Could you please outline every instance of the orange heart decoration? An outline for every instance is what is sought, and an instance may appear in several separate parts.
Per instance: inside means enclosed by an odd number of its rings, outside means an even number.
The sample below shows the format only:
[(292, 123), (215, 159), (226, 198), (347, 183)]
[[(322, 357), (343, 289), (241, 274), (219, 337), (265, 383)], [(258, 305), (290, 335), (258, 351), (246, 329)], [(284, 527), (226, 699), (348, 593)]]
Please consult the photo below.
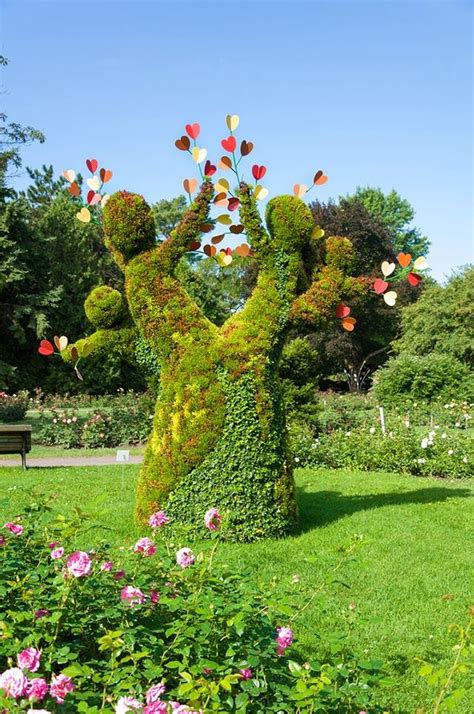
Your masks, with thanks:
[(232, 161), (230, 157), (224, 156), (220, 158), (219, 164), (220, 168), (229, 169), (233, 168), (232, 167)]
[(313, 180), (313, 184), (318, 186), (324, 184), (328, 181), (328, 177), (324, 174), (322, 170), (318, 170), (314, 176)]
[(203, 249), (205, 254), (209, 257), (212, 257), (216, 255), (217, 251), (216, 247), (213, 245), (206, 244)]
[(99, 173), (102, 183), (106, 183), (111, 179), (113, 175), (112, 171), (101, 168)]
[(189, 249), (190, 251), (194, 251), (198, 250), (201, 246), (201, 243), (197, 241), (194, 241), (190, 244)]
[(190, 147), (190, 141), (188, 137), (184, 135), (179, 139), (175, 140), (175, 145), (179, 150), (184, 151), (188, 151)]
[(239, 234), (243, 232), (244, 230), (244, 226), (241, 224), (238, 224), (230, 226), (230, 232), (234, 234)]
[(406, 254), (402, 252), (397, 255), (397, 259), (399, 263), (402, 268), (406, 268), (410, 263), (412, 258), (411, 254)]
[(76, 197), (80, 196), (81, 191), (79, 185), (75, 182), (68, 187), (68, 191), (71, 195)]
[(352, 332), (354, 329), (356, 323), (356, 319), (353, 317), (347, 317), (343, 319), (341, 324), (342, 324), (343, 329), (348, 330), (346, 331)]
[(240, 257), (246, 257), (249, 255), (250, 251), (250, 246), (246, 243), (242, 243), (244, 244), (238, 245), (235, 249), (235, 254)]
[(197, 179), (196, 178), (192, 178), (190, 179), (185, 179), (183, 182), (183, 187), (186, 192), (186, 193), (191, 194), (196, 190), (198, 183)]
[(211, 240), (212, 244), (216, 245), (221, 242), (224, 238), (226, 234), (224, 232), (223, 234), (219, 234), (212, 237)]

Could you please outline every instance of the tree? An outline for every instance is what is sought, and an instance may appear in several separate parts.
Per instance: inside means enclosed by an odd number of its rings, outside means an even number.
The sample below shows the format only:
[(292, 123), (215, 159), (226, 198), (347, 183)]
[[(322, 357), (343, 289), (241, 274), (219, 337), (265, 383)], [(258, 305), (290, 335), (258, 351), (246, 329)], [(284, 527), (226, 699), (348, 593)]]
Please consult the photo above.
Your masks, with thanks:
[(414, 209), (408, 200), (404, 199), (394, 190), (387, 194), (383, 193), (380, 188), (364, 187), (358, 187), (353, 196), (346, 196), (344, 201), (361, 203), (373, 218), (377, 219), (387, 232), (395, 253), (403, 252), (410, 253), (414, 258), (427, 255), (430, 243), (427, 237), (422, 235), (420, 230), (415, 227), (409, 227), (415, 216)]
[(160, 240), (167, 238), (182, 218), (186, 209), (187, 202), (184, 196), (181, 195), (172, 199), (163, 199), (152, 205), (152, 212), (157, 231), (157, 235)]

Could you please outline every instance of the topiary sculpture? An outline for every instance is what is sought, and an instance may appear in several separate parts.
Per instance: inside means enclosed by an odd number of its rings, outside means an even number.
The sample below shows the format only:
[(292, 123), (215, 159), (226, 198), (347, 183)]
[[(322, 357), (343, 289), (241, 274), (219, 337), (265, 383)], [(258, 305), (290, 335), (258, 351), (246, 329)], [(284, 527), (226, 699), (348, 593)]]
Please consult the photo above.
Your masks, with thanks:
[[(238, 186), (234, 193), (225, 179), (211, 180), (218, 168), (206, 160), (206, 150), (195, 145), (200, 125), (187, 125), (186, 132), (175, 144), (180, 150), (190, 152), (201, 173), (202, 182), (194, 201), (191, 197), (198, 185), (195, 178), (183, 182), (191, 203), (179, 225), (162, 244), (157, 245), (152, 213), (143, 197), (123, 191), (111, 195), (103, 210), (105, 243), (124, 273), (128, 306), (137, 328), (160, 363), (160, 393), (138, 485), (136, 516), (143, 523), (155, 509), (166, 509), (167, 515), (193, 529), (201, 524), (204, 513), (212, 506), (227, 514), (223, 534), (230, 539), (245, 541), (288, 534), (296, 527), (297, 514), (292, 467), (277, 369), (287, 330), (297, 321), (309, 321), (316, 327), (337, 316), (347, 330), (353, 330), (355, 321), (342, 301), (367, 291), (367, 281), (351, 274), (353, 253), (351, 241), (337, 236), (324, 239), (324, 232), (314, 225), (310, 209), (300, 198), (308, 189), (303, 185), (295, 184), (294, 195), (283, 195), (268, 201), (264, 226), (256, 203), (268, 193), (258, 182), (267, 170), (255, 164), (251, 170), (257, 186), (247, 184), (239, 175), (240, 160), (254, 148), (250, 142), (242, 141), (238, 160), (234, 133), (239, 117), (229, 116), (226, 121), (231, 135), (220, 142), (226, 152), (218, 166), (234, 172)], [(185, 252), (200, 250), (202, 237), (219, 223), (229, 227), (230, 234), (246, 233), (248, 242), (237, 246), (235, 253), (256, 261), (258, 272), (256, 287), (244, 307), (219, 328), (208, 320), (184, 289), (174, 273)], [(232, 259), (232, 249), (215, 249), (225, 234), (219, 234), (202, 250), (225, 267)], [(229, 212), (212, 218), (212, 207), (225, 206)], [(327, 177), (319, 170), (314, 178), (314, 185), (325, 183)], [(232, 223), (231, 211), (240, 210), (240, 223)], [(82, 207), (77, 218), (87, 220), (88, 207)]]

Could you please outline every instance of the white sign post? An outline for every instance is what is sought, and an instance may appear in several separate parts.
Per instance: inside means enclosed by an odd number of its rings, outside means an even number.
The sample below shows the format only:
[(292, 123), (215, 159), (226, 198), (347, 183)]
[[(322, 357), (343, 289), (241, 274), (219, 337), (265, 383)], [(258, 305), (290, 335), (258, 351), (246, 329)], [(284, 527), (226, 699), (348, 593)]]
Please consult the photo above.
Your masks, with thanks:
[(130, 451), (128, 450), (117, 450), (116, 455), (116, 461), (119, 462), (128, 462), (129, 460), (130, 455)]
[(386, 430), (385, 427), (384, 410), (383, 406), (380, 406), (379, 408), (380, 416), (380, 420), (382, 433), (385, 437)]

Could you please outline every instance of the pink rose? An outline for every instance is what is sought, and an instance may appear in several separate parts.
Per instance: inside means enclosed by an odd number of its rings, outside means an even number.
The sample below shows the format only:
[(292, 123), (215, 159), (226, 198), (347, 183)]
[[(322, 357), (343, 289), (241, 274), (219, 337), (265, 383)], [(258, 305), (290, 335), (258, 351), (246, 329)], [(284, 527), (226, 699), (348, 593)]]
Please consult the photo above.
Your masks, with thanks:
[(285, 650), (292, 645), (293, 639), (293, 632), (290, 628), (286, 627), (278, 627), (277, 630), (277, 635), (276, 639), (277, 647), (277, 655), (279, 656), (283, 655)]
[(249, 668), (245, 668), (239, 670), (241, 676), (243, 680), (248, 680), (252, 678), (253, 674), (252, 670)]
[(0, 546), (4, 546), (6, 544), (6, 540), (3, 535), (0, 535)]
[(27, 693), (28, 699), (37, 701), (41, 701), (46, 695), (48, 691), (48, 685), (45, 679), (41, 678), (36, 678), (31, 680), (28, 685)]
[(158, 591), (154, 590), (150, 591), (150, 600), (152, 604), (156, 604), (159, 602), (160, 598), (160, 594)]
[(48, 547), (51, 549), (51, 550), (60, 545), (60, 542), (56, 541), (49, 543)]
[(156, 552), (156, 547), (154, 543), (151, 539), (147, 537), (143, 537), (137, 541), (134, 547), (134, 552), (143, 554), (143, 556), (148, 557), (154, 555)]
[(21, 668), (16, 667), (4, 671), (0, 676), (0, 690), (4, 690), (5, 694), (14, 698), (21, 698), (26, 692), (28, 681)]
[(158, 684), (154, 685), (149, 688), (146, 693), (146, 700), (147, 704), (150, 704), (159, 701), (160, 697), (164, 693), (166, 689), (163, 683)]
[(35, 611), (34, 616), (35, 614), (35, 618), (39, 619), (48, 615), (49, 615), (49, 610), (42, 608), (44, 609), (39, 609)]
[(117, 581), (125, 577), (125, 571), (123, 570), (118, 570), (114, 575), (114, 580)]
[(144, 603), (146, 598), (145, 594), (138, 588), (131, 586), (124, 586), (121, 591), (121, 598), (122, 602), (129, 602), (130, 606)]
[(50, 688), (50, 695), (55, 698), (57, 703), (63, 703), (65, 698), (69, 692), (73, 691), (75, 687), (72, 681), (67, 675), (60, 674), (52, 677)]
[(16, 535), (20, 535), (22, 534), (24, 529), (21, 525), (10, 522), (8, 522), (3, 526), (11, 532)]
[(29, 670), (31, 672), (36, 672), (39, 668), (41, 656), (41, 652), (33, 647), (29, 647), (18, 654), (17, 659), (17, 663), (20, 668)]
[(160, 527), (170, 522), (169, 518), (164, 511), (159, 511), (152, 514), (149, 519), (148, 523), (151, 528), (155, 528)]
[(116, 705), (115, 710), (115, 714), (127, 714), (127, 712), (141, 711), (142, 707), (142, 703), (132, 697), (124, 696), (119, 699)]
[(205, 513), (204, 520), (205, 525), (210, 531), (214, 531), (218, 530), (221, 524), (222, 519), (217, 509), (215, 508), (211, 508)]
[(51, 558), (54, 559), (59, 559), (63, 557), (64, 553), (64, 549), (62, 546), (51, 551)]
[(103, 563), (102, 563), (100, 567), (101, 570), (106, 572), (110, 572), (112, 570), (113, 566), (113, 565), (112, 561), (107, 561)]
[(193, 553), (190, 548), (182, 548), (177, 552), (176, 556), (176, 560), (177, 564), (184, 568), (191, 566), (195, 561), (195, 557)]
[(167, 714), (168, 708), (167, 702), (157, 700), (151, 703), (146, 705), (143, 711), (143, 714)]
[(81, 577), (86, 575), (90, 572), (92, 563), (90, 558), (86, 552), (80, 551), (76, 551), (69, 556), (67, 560), (67, 571), (75, 577)]

